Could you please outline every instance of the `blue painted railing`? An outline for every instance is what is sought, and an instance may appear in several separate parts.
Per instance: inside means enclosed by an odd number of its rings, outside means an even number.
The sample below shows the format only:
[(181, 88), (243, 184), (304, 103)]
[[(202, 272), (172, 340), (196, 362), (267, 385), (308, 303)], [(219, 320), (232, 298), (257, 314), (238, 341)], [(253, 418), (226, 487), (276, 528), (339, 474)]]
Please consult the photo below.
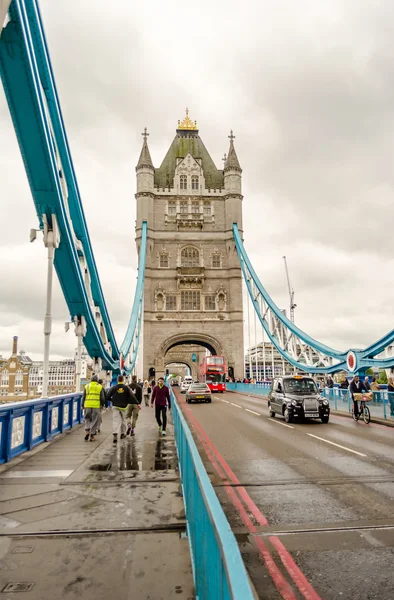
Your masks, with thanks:
[(189, 427), (171, 389), (175, 434), (188, 527), (188, 532), (192, 557), (196, 595), (199, 600), (252, 600), (254, 596), (237, 542), (206, 472)]
[(81, 404), (82, 394), (76, 393), (44, 399), (36, 399), (28, 401), (0, 404), (0, 465), (44, 442), (48, 441), (57, 435), (83, 421)]
[[(394, 419), (394, 393), (386, 390), (381, 390), (377, 391), (373, 391), (373, 401), (367, 403), (372, 417), (388, 420)], [(332, 388), (323, 388), (320, 393), (329, 400), (331, 407), (335, 410), (344, 410), (350, 413), (352, 412), (352, 399), (349, 390), (336, 387)]]
[(252, 394), (264, 395), (264, 396), (268, 395), (270, 388), (270, 384), (257, 384), (235, 383), (226, 383), (226, 389), (229, 391), (234, 391), (249, 395)]
[[(387, 390), (373, 391), (373, 401), (368, 403), (370, 411), (372, 417), (388, 420), (394, 419), (394, 392), (388, 392)], [(320, 390), (320, 393), (329, 400), (330, 405), (333, 410), (352, 412), (352, 400), (349, 391), (338, 387), (332, 388), (324, 388)], [(226, 383), (227, 390), (247, 395), (267, 396), (269, 392), (270, 387), (265, 385), (260, 384)]]

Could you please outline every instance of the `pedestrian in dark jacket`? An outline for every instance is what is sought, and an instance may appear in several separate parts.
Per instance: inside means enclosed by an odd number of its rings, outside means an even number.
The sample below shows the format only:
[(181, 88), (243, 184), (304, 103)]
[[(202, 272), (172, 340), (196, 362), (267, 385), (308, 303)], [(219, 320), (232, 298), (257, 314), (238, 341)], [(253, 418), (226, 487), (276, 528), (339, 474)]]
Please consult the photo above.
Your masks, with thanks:
[(349, 387), (349, 383), (347, 378), (345, 378), (341, 383), (340, 388), (343, 389), (348, 389)]
[(160, 377), (158, 381), (158, 385), (153, 388), (151, 400), (151, 406), (155, 405), (155, 415), (157, 423), (159, 427), (159, 432), (164, 436), (166, 435), (167, 415), (167, 404), (170, 411), (171, 409), (171, 400), (170, 396), (169, 389), (164, 383), (164, 378)]
[(137, 399), (136, 397), (124, 382), (124, 375), (119, 375), (117, 379), (118, 383), (110, 388), (107, 394), (107, 400), (112, 401), (113, 427), (113, 443), (116, 444), (118, 440), (118, 433), (120, 428), (121, 439), (126, 438), (126, 413), (128, 405), (138, 405)]
[(142, 390), (141, 386), (137, 382), (137, 377), (132, 375), (132, 383), (128, 386), (137, 399), (137, 405), (133, 404), (130, 404), (127, 409), (126, 416), (127, 426), (127, 430), (126, 434), (133, 436), (135, 435), (135, 429), (137, 420), (141, 409), (142, 397)]

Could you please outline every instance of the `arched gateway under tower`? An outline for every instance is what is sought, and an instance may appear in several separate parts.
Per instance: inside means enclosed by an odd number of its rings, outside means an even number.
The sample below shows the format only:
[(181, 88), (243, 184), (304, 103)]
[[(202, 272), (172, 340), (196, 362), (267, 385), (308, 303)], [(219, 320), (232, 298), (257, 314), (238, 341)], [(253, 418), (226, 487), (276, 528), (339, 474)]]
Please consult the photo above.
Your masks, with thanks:
[(157, 377), (164, 374), (169, 351), (176, 346), (190, 344), (203, 346), (215, 354), (224, 354), (228, 366), (233, 368), (235, 376), (243, 377), (244, 363), (242, 288), (242, 275), (231, 228), (235, 221), (242, 233), (242, 173), (234, 147), (234, 135), (230, 134), (230, 145), (223, 170), (217, 169), (201, 139), (195, 122), (191, 121), (186, 111), (186, 118), (178, 124), (175, 137), (160, 167), (155, 169), (151, 159), (145, 129), (142, 151), (136, 168), (137, 178), (137, 213), (136, 238), (138, 250), (140, 245), (142, 221), (148, 222), (148, 235), (144, 295), (144, 334), (143, 353), (144, 377), (154, 368)]

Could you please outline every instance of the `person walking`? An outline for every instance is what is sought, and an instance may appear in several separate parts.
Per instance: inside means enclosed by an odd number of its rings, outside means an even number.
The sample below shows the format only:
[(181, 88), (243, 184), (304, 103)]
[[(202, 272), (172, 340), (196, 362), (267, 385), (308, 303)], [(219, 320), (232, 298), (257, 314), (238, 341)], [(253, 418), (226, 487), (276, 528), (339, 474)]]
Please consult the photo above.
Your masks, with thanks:
[(101, 406), (104, 406), (105, 402), (105, 396), (103, 387), (98, 381), (98, 377), (94, 374), (91, 379), (91, 382), (85, 386), (82, 399), (82, 408), (84, 409), (85, 427), (85, 441), (95, 441), (95, 437), (99, 425), (101, 410)]
[(135, 396), (129, 388), (124, 382), (124, 375), (119, 375), (117, 379), (117, 384), (110, 388), (107, 393), (107, 401), (112, 401), (113, 429), (113, 443), (117, 445), (118, 439), (118, 434), (120, 429), (120, 438), (123, 439), (126, 437), (126, 411), (129, 404), (137, 405), (137, 400)]
[(151, 393), (151, 388), (149, 385), (149, 384), (148, 380), (145, 380), (143, 386), (142, 390), (143, 394), (144, 402), (146, 407), (149, 407), (149, 401)]
[(164, 378), (160, 377), (158, 380), (158, 385), (155, 385), (152, 392), (151, 402), (151, 406), (155, 405), (155, 415), (157, 423), (159, 428), (159, 432), (164, 436), (166, 435), (167, 417), (167, 403), (168, 405), (168, 409), (171, 410), (171, 400), (170, 396), (169, 389), (164, 383)]
[[(101, 429), (102, 423), (102, 415), (105, 408), (105, 405), (101, 405), (100, 410), (97, 428), (97, 433), (99, 434)], [(103, 385), (103, 381), (102, 379), (98, 379), (98, 383), (103, 387), (104, 393), (104, 397), (105, 395), (105, 390)]]
[(137, 377), (132, 375), (132, 380), (128, 387), (133, 393), (137, 400), (137, 404), (130, 404), (127, 408), (126, 416), (127, 426), (127, 430), (126, 435), (135, 436), (135, 431), (136, 423), (141, 409), (142, 397), (142, 388), (137, 382)]
[(393, 377), (389, 377), (388, 382), (388, 394), (390, 406), (390, 416), (394, 417), (394, 379)]

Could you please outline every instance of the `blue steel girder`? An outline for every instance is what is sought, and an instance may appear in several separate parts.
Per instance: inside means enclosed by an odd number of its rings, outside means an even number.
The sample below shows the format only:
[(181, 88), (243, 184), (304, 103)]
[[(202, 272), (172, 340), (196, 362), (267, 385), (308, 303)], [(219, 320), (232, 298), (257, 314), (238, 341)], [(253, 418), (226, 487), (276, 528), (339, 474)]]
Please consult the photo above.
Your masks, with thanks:
[[(89, 238), (84, 238), (85, 246), (78, 240), (73, 224), (70, 207), (76, 197), (69, 193), (74, 184), (75, 178), (71, 163), (64, 169), (58, 142), (63, 126), (53, 122), (62, 116), (54, 113), (54, 106), (50, 109), (44, 89), (36, 54), (40, 54), (41, 72), (45, 59), (50, 60), (43, 45), (43, 39), (37, 42), (38, 22), (41, 37), (43, 33), (35, 0), (13, 0), (9, 12), (10, 20), (0, 35), (0, 73), (33, 197), (39, 222), (43, 226), (42, 218), (44, 214), (51, 225), (52, 213), (56, 215), (60, 233), (60, 246), (55, 252), (55, 267), (71, 316), (85, 316), (87, 331), (84, 342), (89, 354), (102, 360), (104, 368), (114, 369), (118, 364), (118, 351), (111, 329), (107, 330), (103, 316), (106, 312), (104, 301), (95, 303), (93, 287), (87, 286), (91, 279), (99, 281), (93, 262), (91, 272), (84, 255), (86, 244), (90, 247)], [(60, 143), (66, 164), (68, 151), (67, 140), (62, 139)], [(52, 90), (49, 101), (58, 105), (56, 90)], [(36, 31), (30, 27), (35, 13)], [(74, 181), (66, 178), (67, 168), (73, 177)], [(47, 73), (48, 79), (45, 83), (47, 89), (52, 79)], [(83, 212), (80, 216), (84, 222)]]
[(56, 145), (62, 168), (62, 174), (67, 185), (68, 197), (68, 207), (75, 235), (83, 250), (82, 256), (85, 260), (90, 276), (90, 287), (94, 306), (100, 307), (100, 312), (107, 338), (111, 346), (113, 359), (117, 359), (119, 355), (117, 345), (105, 302), (94, 257), (86, 222), (70, 151), (50, 59), (37, 0), (26, 0), (26, 7), (28, 19), (33, 36), (34, 49), (41, 82), (47, 102), (48, 110), (56, 141)]
[[(244, 279), (253, 305), (259, 319), (268, 337), (281, 355), (296, 368), (312, 373), (331, 373), (343, 370), (348, 370), (354, 372), (363, 371), (372, 366), (381, 367), (388, 367), (394, 365), (394, 357), (382, 358), (373, 358), (379, 354), (394, 340), (394, 331), (392, 331), (376, 343), (363, 350), (356, 349), (345, 352), (338, 351), (325, 345), (311, 337), (292, 323), (273, 301), (261, 283), (251, 264), (246, 252), (236, 223), (233, 223), (233, 233), (236, 247)], [(349, 354), (352, 354), (353, 367), (347, 361)]]
[(141, 239), (139, 251), (139, 255), (138, 276), (132, 310), (128, 326), (125, 337), (120, 349), (121, 354), (125, 357), (129, 357), (125, 370), (128, 374), (133, 372), (137, 358), (143, 315), (144, 289), (144, 283), (146, 259), (147, 237), (148, 229), (147, 222), (143, 220), (141, 231)]

